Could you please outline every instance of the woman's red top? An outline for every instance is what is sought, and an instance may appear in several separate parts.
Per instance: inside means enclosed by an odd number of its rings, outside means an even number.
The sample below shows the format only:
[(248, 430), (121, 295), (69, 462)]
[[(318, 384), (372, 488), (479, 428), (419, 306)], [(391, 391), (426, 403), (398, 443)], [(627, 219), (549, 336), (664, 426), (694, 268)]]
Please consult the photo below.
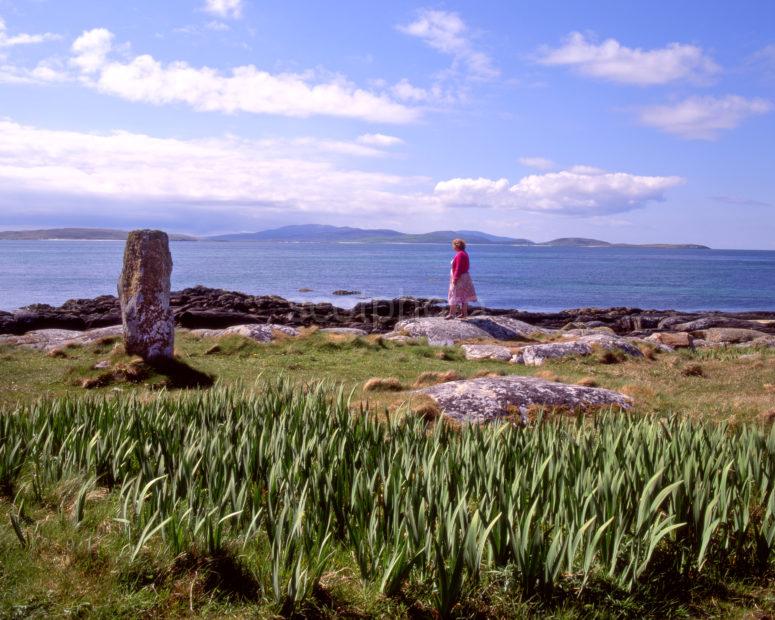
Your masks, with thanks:
[(456, 254), (452, 262), (452, 277), (455, 282), (463, 274), (468, 272), (470, 264), (468, 254), (463, 250), (459, 250)]

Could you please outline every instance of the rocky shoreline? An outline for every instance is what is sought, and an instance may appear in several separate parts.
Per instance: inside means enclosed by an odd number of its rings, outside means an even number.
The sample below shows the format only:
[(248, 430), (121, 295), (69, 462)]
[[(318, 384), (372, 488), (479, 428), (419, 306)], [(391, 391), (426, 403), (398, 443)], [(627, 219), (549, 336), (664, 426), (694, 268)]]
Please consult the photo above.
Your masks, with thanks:
[[(254, 296), (242, 293), (198, 286), (171, 293), (171, 303), (177, 326), (192, 329), (218, 329), (236, 325), (255, 324), (271, 324), (298, 327), (315, 325), (325, 328), (355, 328), (371, 333), (385, 333), (391, 331), (399, 321), (415, 318), (440, 316), (446, 312), (445, 300), (405, 297), (362, 302), (349, 309), (339, 308), (329, 303), (303, 303), (290, 301), (278, 296)], [(649, 310), (627, 307), (609, 308), (579, 308), (547, 313), (502, 309), (477, 308), (472, 315), (507, 316), (542, 328), (563, 330), (608, 328), (617, 335), (646, 337), (656, 332), (689, 332), (714, 328), (754, 329), (775, 336), (775, 311), (739, 312), (682, 312), (674, 310)], [(106, 295), (90, 299), (72, 299), (57, 307), (41, 304), (33, 304), (13, 313), (0, 311), (0, 334), (19, 335), (35, 330), (46, 329), (84, 330), (121, 324), (119, 304), (117, 297)]]

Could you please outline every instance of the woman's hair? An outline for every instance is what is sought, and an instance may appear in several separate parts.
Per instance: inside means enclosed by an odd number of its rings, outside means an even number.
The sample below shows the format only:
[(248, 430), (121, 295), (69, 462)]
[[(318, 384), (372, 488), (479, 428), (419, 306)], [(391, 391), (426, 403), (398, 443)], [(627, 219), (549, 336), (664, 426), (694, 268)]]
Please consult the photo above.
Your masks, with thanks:
[(457, 238), (452, 241), (452, 244), (456, 249), (461, 250), (465, 250), (466, 246), (466, 244), (464, 240), (459, 238)]

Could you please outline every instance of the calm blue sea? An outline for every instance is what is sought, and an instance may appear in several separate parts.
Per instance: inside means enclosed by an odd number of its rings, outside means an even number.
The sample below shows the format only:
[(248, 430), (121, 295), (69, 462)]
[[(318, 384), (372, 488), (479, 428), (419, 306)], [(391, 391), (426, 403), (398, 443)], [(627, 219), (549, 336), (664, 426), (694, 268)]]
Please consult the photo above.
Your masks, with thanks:
[[(470, 246), (471, 271), (481, 302), (488, 306), (546, 311), (585, 306), (635, 306), (646, 308), (693, 310), (775, 310), (775, 251), (687, 250)], [(257, 294), (275, 294), (298, 301), (331, 301), (341, 306), (350, 306), (363, 298), (390, 298), (403, 295), (445, 298), (452, 253), (447, 245), (286, 244), (247, 242), (172, 242), (174, 290), (197, 284)], [(0, 309), (10, 310), (32, 303), (60, 304), (69, 299), (115, 293), (124, 244), (117, 241), (0, 241)], [(361, 296), (335, 297), (330, 293), (337, 289), (361, 290)], [(314, 289), (310, 294), (297, 292), (302, 287)]]

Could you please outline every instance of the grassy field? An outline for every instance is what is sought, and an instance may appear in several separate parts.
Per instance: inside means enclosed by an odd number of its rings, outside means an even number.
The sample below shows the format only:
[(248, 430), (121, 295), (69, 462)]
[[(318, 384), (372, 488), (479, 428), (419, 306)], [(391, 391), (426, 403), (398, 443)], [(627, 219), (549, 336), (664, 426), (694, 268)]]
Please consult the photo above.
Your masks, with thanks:
[[(367, 400), (377, 405), (395, 406), (411, 397), (408, 393), (424, 373), (450, 373), (463, 378), (489, 372), (532, 375), (572, 383), (579, 382), (622, 391), (635, 398), (637, 413), (665, 415), (675, 413), (697, 418), (739, 422), (753, 421), (775, 409), (775, 351), (728, 348), (654, 355), (654, 359), (631, 359), (616, 363), (602, 363), (599, 356), (562, 361), (535, 368), (490, 361), (466, 361), (460, 349), (429, 347), (422, 344), (401, 345), (377, 337), (357, 338), (314, 333), (299, 339), (283, 339), (270, 344), (260, 344), (235, 336), (216, 341), (196, 338), (180, 332), (175, 343), (179, 360), (212, 377), (222, 386), (249, 385), (261, 377), (283, 376), (298, 382), (329, 380), (354, 391), (355, 400)], [(38, 398), (87, 393), (81, 386), (84, 379), (93, 379), (95, 393), (137, 393), (153, 397), (161, 387), (176, 381), (152, 372), (132, 373), (131, 360), (123, 354), (115, 338), (91, 346), (68, 348), (55, 358), (38, 352), (6, 348), (0, 350), (0, 406), (31, 402)], [(385, 393), (362, 391), (365, 382), (373, 378), (397, 378), (403, 390)], [(100, 381), (100, 377), (111, 373), (93, 367), (106, 361), (129, 370), (123, 376)]]
[[(775, 354), (770, 351), (721, 350), (667, 354), (616, 363), (602, 356), (528, 368), (501, 363), (466, 361), (459, 350), (314, 333), (265, 345), (234, 337), (216, 342), (178, 335), (177, 357), (198, 372), (159, 374), (126, 357), (114, 339), (49, 355), (5, 348), (0, 355), (0, 617), (427, 617), (705, 617), (762, 618), (775, 613), (773, 550), (775, 521), (775, 432), (765, 419), (775, 406)], [(411, 416), (411, 386), (449, 376), (469, 377), (488, 372), (528, 374), (619, 389), (635, 397), (636, 410), (595, 423), (560, 418), (527, 431), (507, 426), (463, 432)], [(372, 378), (397, 379), (394, 391), (363, 391)], [(208, 375), (216, 385), (207, 391), (176, 388)], [(308, 387), (323, 379), (327, 388)]]

